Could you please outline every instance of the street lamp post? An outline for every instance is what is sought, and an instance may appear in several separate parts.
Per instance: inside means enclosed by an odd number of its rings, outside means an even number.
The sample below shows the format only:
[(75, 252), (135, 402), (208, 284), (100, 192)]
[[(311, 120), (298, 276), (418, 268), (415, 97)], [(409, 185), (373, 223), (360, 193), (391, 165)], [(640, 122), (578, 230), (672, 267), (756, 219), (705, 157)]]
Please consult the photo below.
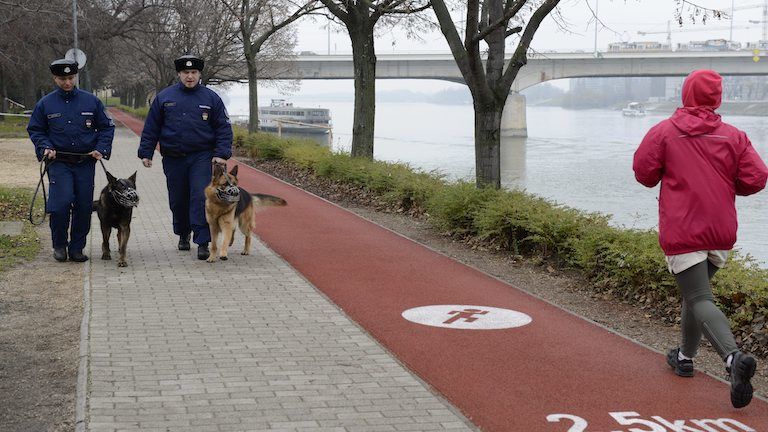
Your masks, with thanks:
[(73, 19), (74, 41), (74, 49), (77, 50), (78, 48), (78, 38), (77, 17), (77, 0), (73, 0)]
[[(74, 35), (73, 42), (73, 46), (75, 54), (75, 61), (77, 60), (78, 42), (77, 14), (77, 0), (73, 0), (73, 31)], [(75, 85), (79, 86), (79, 78), (80, 74), (78, 73), (75, 78)], [(78, 63), (78, 70), (80, 66)]]

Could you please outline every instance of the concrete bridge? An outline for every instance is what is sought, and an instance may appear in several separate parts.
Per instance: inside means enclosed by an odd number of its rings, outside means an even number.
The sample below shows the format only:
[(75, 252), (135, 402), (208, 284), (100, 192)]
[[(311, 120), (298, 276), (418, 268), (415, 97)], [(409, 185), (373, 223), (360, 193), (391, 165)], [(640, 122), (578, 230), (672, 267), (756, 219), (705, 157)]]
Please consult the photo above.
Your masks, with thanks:
[[(513, 93), (508, 99), (502, 123), (502, 132), (506, 135), (526, 136), (525, 98), (517, 92), (542, 82), (564, 78), (593, 77), (630, 77), (685, 76), (693, 70), (705, 68), (713, 69), (724, 75), (768, 75), (768, 57), (757, 56), (751, 51), (696, 52), (686, 51), (659, 51), (655, 52), (605, 52), (596, 57), (591, 53), (535, 53), (529, 55), (528, 64), (522, 68), (512, 88)], [(465, 82), (451, 54), (378, 54), (377, 59), (377, 79), (435, 79), (461, 83)], [(287, 79), (354, 79), (352, 55), (301, 55), (286, 64), (282, 76)]]

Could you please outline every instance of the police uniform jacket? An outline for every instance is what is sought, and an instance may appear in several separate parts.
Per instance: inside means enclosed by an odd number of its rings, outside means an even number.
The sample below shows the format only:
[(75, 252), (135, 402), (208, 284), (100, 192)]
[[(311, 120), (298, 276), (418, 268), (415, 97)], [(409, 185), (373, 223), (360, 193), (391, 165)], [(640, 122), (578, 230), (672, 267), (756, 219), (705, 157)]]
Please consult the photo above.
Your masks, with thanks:
[(108, 159), (111, 152), (114, 130), (114, 124), (112, 120), (107, 114), (101, 101), (94, 95), (75, 88), (68, 92), (59, 88), (45, 96), (36, 104), (30, 119), (27, 129), (35, 147), (37, 158), (41, 160), (45, 149), (75, 153), (89, 153), (96, 150)]
[(186, 88), (182, 83), (178, 83), (161, 91), (151, 105), (142, 134), (138, 154), (139, 159), (152, 159), (156, 145), (159, 141), (161, 153), (168, 156), (180, 156), (201, 151), (213, 151), (213, 157), (227, 159), (231, 158), (233, 133), (223, 101), (215, 92), (202, 85), (198, 85), (191, 89)]

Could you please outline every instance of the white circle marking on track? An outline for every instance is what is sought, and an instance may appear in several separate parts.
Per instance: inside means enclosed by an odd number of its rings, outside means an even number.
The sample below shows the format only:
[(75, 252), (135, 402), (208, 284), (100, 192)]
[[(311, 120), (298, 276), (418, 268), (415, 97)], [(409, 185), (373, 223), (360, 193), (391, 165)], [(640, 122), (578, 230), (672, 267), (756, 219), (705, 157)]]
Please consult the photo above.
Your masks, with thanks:
[(528, 324), (533, 321), (530, 316), (514, 310), (492, 307), (472, 305), (432, 305), (418, 307), (406, 310), (401, 314), (404, 319), (416, 323), (429, 326), (470, 330), (481, 330), (504, 329), (520, 327)]

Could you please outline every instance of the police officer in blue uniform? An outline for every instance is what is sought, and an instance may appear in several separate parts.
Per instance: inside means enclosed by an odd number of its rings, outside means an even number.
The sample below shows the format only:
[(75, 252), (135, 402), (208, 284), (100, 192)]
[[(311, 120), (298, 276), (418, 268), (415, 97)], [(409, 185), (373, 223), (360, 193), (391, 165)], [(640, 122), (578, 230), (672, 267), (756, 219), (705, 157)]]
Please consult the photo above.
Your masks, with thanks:
[(205, 202), (204, 189), (210, 183), (212, 175), (212, 163), (224, 163), (231, 157), (233, 136), (230, 121), (223, 102), (217, 94), (200, 83), (200, 78), (205, 62), (196, 56), (186, 55), (174, 60), (180, 82), (161, 91), (152, 102), (144, 127), (137, 155), (146, 167), (151, 167), (155, 149), (158, 142), (169, 196), (169, 203), (173, 218), (174, 233), (179, 236), (178, 250), (190, 250), (190, 234), (193, 234), (193, 242), (198, 245), (197, 258), (203, 261), (209, 257), (210, 232), (205, 216)]
[(53, 61), (50, 66), (57, 89), (43, 97), (34, 108), (27, 130), (35, 148), (38, 161), (44, 158), (48, 161), (49, 195), (45, 210), (49, 213), (54, 257), (57, 261), (70, 261), (83, 262), (89, 259), (83, 252), (91, 225), (95, 167), (96, 161), (102, 158), (108, 159), (111, 152), (114, 133), (114, 123), (107, 113), (101, 101), (93, 94), (79, 90), (76, 86), (77, 62), (65, 59)]

